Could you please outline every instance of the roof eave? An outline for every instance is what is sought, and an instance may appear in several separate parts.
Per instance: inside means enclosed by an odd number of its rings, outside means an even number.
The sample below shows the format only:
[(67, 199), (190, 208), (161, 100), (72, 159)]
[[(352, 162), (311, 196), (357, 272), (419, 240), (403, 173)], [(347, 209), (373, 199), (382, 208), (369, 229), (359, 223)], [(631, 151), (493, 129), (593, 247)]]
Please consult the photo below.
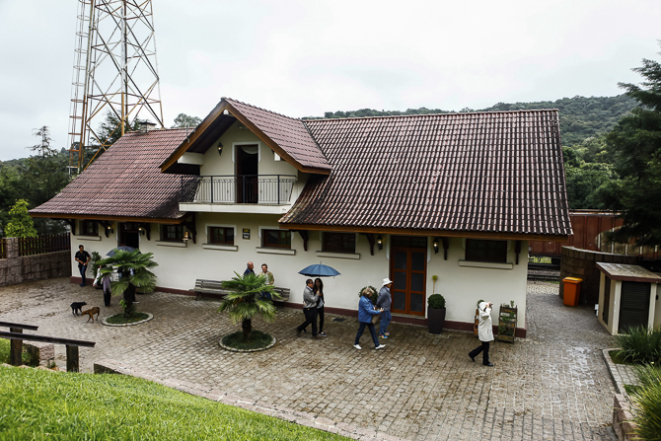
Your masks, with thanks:
[(295, 230), (304, 230), (338, 232), (370, 233), (379, 234), (449, 237), (455, 237), (498, 240), (516, 240), (564, 242), (568, 241), (568, 235), (561, 235), (530, 233), (522, 233), (500, 232), (447, 230), (416, 229), (410, 228), (377, 227), (363, 226), (346, 226), (315, 224), (280, 223), (280, 229)]
[(183, 222), (187, 213), (183, 213), (181, 217), (177, 218), (161, 218), (139, 217), (117, 216), (90, 214), (78, 214), (64, 213), (42, 212), (37, 212), (29, 211), (29, 216), (36, 218), (68, 219), (100, 220), (105, 220), (119, 222), (139, 222), (165, 224), (179, 224)]

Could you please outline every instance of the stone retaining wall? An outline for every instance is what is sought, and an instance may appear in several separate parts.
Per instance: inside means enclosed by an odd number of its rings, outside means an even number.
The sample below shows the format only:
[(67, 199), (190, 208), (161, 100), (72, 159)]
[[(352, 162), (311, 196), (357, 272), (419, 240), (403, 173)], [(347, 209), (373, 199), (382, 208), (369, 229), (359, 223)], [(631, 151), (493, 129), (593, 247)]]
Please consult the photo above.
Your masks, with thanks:
[(6, 238), (7, 254), (5, 259), (0, 259), (0, 287), (10, 285), (39, 280), (62, 277), (67, 277), (71, 275), (71, 254), (69, 250), (22, 257), (18, 255), (18, 238)]
[[(626, 264), (638, 264), (641, 258), (636, 256), (628, 256), (580, 249), (572, 247), (562, 247), (561, 264), (561, 280), (567, 277), (575, 277), (583, 280), (579, 303), (593, 305), (598, 303), (599, 295), (600, 272), (596, 265), (597, 262), (621, 263)], [(560, 286), (559, 294), (562, 299), (563, 296), (564, 285), (561, 281)]]

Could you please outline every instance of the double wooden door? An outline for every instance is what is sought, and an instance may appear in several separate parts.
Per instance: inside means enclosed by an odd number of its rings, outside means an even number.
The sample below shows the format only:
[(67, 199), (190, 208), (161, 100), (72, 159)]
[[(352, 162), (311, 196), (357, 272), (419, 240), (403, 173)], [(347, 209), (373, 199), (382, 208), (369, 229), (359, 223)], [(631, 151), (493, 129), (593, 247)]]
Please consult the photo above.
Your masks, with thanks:
[(391, 289), (392, 299), (391, 312), (424, 316), (426, 299), (426, 264), (427, 260), (426, 237), (424, 239), (425, 248), (422, 248), (420, 240), (412, 242), (400, 237), (399, 241), (394, 236), (390, 255), (391, 269), (391, 278), (394, 283)]

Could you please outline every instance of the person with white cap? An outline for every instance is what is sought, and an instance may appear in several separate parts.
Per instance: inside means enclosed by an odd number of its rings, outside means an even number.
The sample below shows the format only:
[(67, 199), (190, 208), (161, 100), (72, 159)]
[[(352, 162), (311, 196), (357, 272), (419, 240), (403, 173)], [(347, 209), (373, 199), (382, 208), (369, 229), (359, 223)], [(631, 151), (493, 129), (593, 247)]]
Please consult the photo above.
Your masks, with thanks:
[(392, 299), (390, 289), (393, 283), (389, 278), (385, 278), (381, 287), (376, 304), (376, 308), (382, 310), (379, 336), (384, 339), (387, 339), (390, 334), (387, 332), (387, 328), (392, 318), (390, 310)]
[(483, 366), (493, 367), (493, 364), (489, 360), (489, 343), (494, 340), (493, 334), (491, 314), (493, 304), (486, 302), (480, 302), (478, 306), (479, 314), (478, 335), (481, 345), (473, 350), (468, 354), (472, 361), (475, 362), (475, 358), (481, 351), (483, 354)]

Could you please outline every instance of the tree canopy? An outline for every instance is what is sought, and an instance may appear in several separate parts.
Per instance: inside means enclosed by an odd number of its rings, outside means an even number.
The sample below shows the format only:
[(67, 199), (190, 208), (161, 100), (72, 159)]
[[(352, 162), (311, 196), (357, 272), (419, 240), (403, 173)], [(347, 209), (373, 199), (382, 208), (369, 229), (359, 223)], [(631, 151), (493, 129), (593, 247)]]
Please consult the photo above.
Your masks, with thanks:
[(202, 120), (198, 117), (192, 116), (182, 113), (180, 113), (174, 120), (174, 125), (171, 127), (176, 128), (188, 127), (195, 128), (200, 124)]
[(632, 69), (640, 74), (645, 80), (639, 85), (620, 83), (620, 87), (627, 89), (627, 94), (638, 101), (642, 107), (634, 109), (630, 115), (623, 118), (606, 137), (608, 148), (614, 156), (614, 169), (620, 179), (609, 181), (601, 190), (601, 196), (606, 208), (623, 212), (624, 225), (610, 237), (622, 243), (635, 237), (638, 245), (645, 246), (661, 245), (661, 64), (655, 61), (644, 59), (642, 67)]
[(9, 212), (9, 221), (6, 226), (5, 231), (6, 237), (17, 237), (21, 238), (30, 237), (37, 237), (38, 235), (34, 227), (33, 221), (28, 212), (28, 203), (23, 199), (19, 199), (14, 205)]

